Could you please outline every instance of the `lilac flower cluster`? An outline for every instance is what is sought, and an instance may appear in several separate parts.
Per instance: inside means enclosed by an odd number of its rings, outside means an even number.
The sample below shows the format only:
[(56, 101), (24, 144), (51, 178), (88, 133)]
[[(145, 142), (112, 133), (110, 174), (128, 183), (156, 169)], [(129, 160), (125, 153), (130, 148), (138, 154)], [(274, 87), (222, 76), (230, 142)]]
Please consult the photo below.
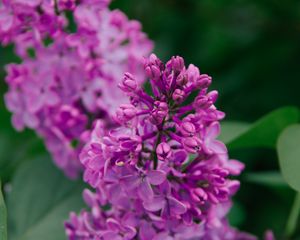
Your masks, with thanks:
[[(151, 214), (151, 219), (142, 214), (144, 208), (135, 202), (135, 212), (128, 211), (124, 214), (122, 209), (116, 210), (109, 209), (102, 191), (98, 189), (96, 193), (93, 193), (89, 190), (85, 190), (83, 194), (84, 199), (91, 211), (82, 210), (79, 216), (72, 212), (69, 221), (65, 223), (66, 228), (66, 232), (70, 240), (125, 240), (129, 239), (150, 240), (197, 240), (201, 239), (208, 240), (258, 240), (255, 236), (247, 233), (241, 232), (230, 226), (226, 217), (231, 207), (231, 203), (229, 202), (216, 204), (211, 206), (207, 218), (198, 224), (184, 224), (175, 219), (171, 220), (167, 222)], [(272, 232), (267, 232), (265, 240), (274, 240)], [(116, 220), (116, 215), (121, 214)], [(141, 212), (138, 216), (136, 212)]]
[[(130, 20), (119, 10), (108, 10), (109, 0), (5, 0), (0, 3), (0, 41), (4, 44), (14, 44), (16, 52), (22, 60), (22, 64), (10, 64), (6, 66), (7, 75), (6, 79), (9, 89), (5, 97), (7, 108), (13, 113), (12, 120), (13, 124), (18, 131), (26, 127), (33, 129), (43, 138), (57, 165), (70, 177), (76, 177), (78, 172), (82, 168), (78, 159), (78, 154), (89, 133), (92, 124), (95, 119), (103, 119), (107, 128), (113, 124), (111, 117), (120, 103), (128, 102), (126, 96), (116, 87), (122, 78), (123, 73), (127, 71), (133, 72), (139, 76), (139, 83), (144, 81), (145, 75), (142, 70), (141, 59), (149, 54), (152, 48), (152, 43), (141, 30), (140, 22)], [(73, 15), (73, 22), (68, 22), (67, 13)], [(76, 26), (76, 31), (70, 31)]]
[(239, 232), (229, 226), (226, 219), (231, 197), (239, 187), (239, 181), (228, 178), (233, 175), (239, 175), (244, 166), (236, 160), (229, 160), (226, 146), (216, 138), (220, 132), (219, 121), (225, 116), (214, 105), (218, 95), (216, 91), (207, 91), (212, 79), (207, 74), (200, 74), (199, 69), (191, 64), (186, 68), (182, 57), (173, 57), (164, 65), (153, 53), (149, 58), (144, 60), (144, 69), (150, 81), (149, 92), (142, 88), (132, 74), (126, 73), (119, 86), (129, 97), (130, 103), (122, 104), (116, 112), (115, 119), (121, 126), (109, 131), (103, 127), (103, 121), (97, 121), (90, 139), (80, 154), (80, 160), (84, 167), (84, 180), (96, 189), (96, 193), (84, 191), (84, 199), (92, 211), (84, 211), (78, 216), (72, 213), (70, 219), (66, 224), (66, 232), (71, 240), (80, 239), (84, 240), (93, 239), (115, 240), (128, 239), (154, 240), (215, 239), (253, 239), (253, 237)]

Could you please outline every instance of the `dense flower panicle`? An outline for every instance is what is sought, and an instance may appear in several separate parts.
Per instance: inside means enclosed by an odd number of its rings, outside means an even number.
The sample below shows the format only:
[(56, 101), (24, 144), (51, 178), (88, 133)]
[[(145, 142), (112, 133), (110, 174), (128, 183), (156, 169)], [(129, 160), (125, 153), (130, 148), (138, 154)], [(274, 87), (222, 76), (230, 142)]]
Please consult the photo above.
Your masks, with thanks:
[[(111, 117), (120, 103), (129, 102), (124, 94), (116, 87), (122, 78), (123, 73), (127, 71), (133, 72), (139, 76), (139, 84), (144, 81), (145, 75), (142, 70), (141, 59), (150, 53), (152, 44), (141, 30), (140, 22), (128, 19), (120, 10), (108, 10), (109, 0), (84, 0), (80, 1), (66, 0), (51, 1), (45, 0), (4, 0), (0, 5), (0, 41), (4, 44), (14, 43), (16, 52), (22, 60), (22, 64), (9, 64), (6, 68), (7, 74), (6, 81), (9, 87), (9, 91), (5, 96), (6, 105), (13, 114), (12, 121), (16, 129), (21, 130), (25, 127), (35, 129), (44, 139), (49, 150), (58, 166), (70, 177), (75, 177), (81, 167), (77, 157), (94, 119), (103, 119), (106, 125), (113, 125)], [(73, 14), (73, 22), (67, 22), (66, 12)], [(70, 31), (76, 26), (76, 31)]]
[[(81, 162), (84, 166), (84, 180), (97, 190), (95, 194), (85, 192), (85, 198), (91, 208), (91, 212), (83, 211), (78, 217), (72, 213), (70, 220), (66, 224), (66, 231), (70, 239), (103, 239), (107, 240), (128, 239), (155, 240), (170, 239), (247, 239), (241, 237), (240, 233), (230, 227), (227, 222), (225, 217), (229, 208), (231, 197), (239, 187), (239, 182), (228, 177), (232, 175), (239, 175), (244, 166), (236, 160), (229, 160), (226, 146), (216, 138), (220, 132), (220, 126), (219, 122), (225, 115), (213, 106), (217, 98), (217, 91), (208, 92), (208, 88), (212, 80), (210, 76), (200, 73), (199, 69), (192, 64), (185, 68), (184, 60), (180, 57), (173, 57), (165, 65), (153, 54), (148, 58), (144, 60), (144, 69), (149, 79), (150, 87), (147, 92), (137, 83), (136, 76), (127, 72), (119, 86), (130, 98), (130, 103), (121, 105), (116, 112), (115, 119), (121, 126), (112, 130), (108, 131), (103, 128), (103, 120), (96, 123), (89, 142), (84, 147), (80, 155)], [(224, 231), (229, 234), (224, 236)], [(153, 92), (149, 96), (148, 91)]]
[(8, 44), (12, 42), (17, 43), (17, 49), (21, 50), (18, 54), (26, 55), (28, 46), (33, 47), (41, 46), (42, 42), (45, 38), (57, 36), (68, 27), (68, 21), (64, 14), (64, 10), (73, 11), (77, 17), (77, 24), (81, 27), (85, 25), (87, 27), (93, 21), (94, 30), (96, 29), (96, 25), (99, 24), (99, 16), (97, 12), (106, 9), (111, 0), (83, 0), (79, 1), (73, 0), (3, 0), (0, 4), (0, 40), (3, 45)]

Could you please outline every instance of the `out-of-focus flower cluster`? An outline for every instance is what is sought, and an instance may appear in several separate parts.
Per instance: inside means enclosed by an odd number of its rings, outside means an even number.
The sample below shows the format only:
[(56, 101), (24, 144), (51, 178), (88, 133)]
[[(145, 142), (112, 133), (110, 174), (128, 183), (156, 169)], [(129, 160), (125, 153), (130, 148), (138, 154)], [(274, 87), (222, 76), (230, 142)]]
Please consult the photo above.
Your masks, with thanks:
[(129, 20), (120, 10), (108, 10), (109, 0), (3, 0), (0, 4), (0, 41), (4, 44), (14, 44), (16, 53), (22, 60), (22, 64), (10, 64), (6, 66), (7, 75), (6, 79), (9, 89), (5, 97), (7, 107), (13, 113), (12, 122), (16, 129), (21, 130), (25, 127), (35, 129), (44, 140), (56, 163), (69, 177), (75, 177), (81, 168), (77, 155), (89, 134), (88, 131), (95, 119), (103, 119), (106, 127), (113, 124), (110, 117), (120, 103), (126, 102), (126, 97), (116, 86), (121, 81), (123, 73), (127, 71), (133, 72), (139, 76), (139, 83), (144, 81), (145, 76), (142, 70), (141, 59), (149, 54), (152, 48), (152, 44), (141, 30), (140, 22)]
[(218, 111), (214, 105), (218, 95), (216, 91), (207, 91), (211, 81), (211, 76), (200, 73), (198, 68), (191, 64), (186, 68), (182, 57), (173, 57), (164, 65), (153, 53), (149, 58), (144, 60), (144, 69), (150, 81), (148, 92), (140, 87), (134, 75), (127, 72), (119, 86), (130, 98), (130, 103), (121, 105), (116, 112), (115, 119), (121, 126), (109, 131), (103, 129), (103, 121), (98, 121), (91, 135), (91, 139), (85, 146), (80, 155), (81, 162), (84, 166), (84, 180), (97, 190), (94, 194), (87, 190), (84, 193), (84, 199), (92, 211), (84, 211), (78, 216), (72, 213), (70, 219), (66, 224), (66, 232), (71, 240), (80, 239), (84, 240), (93, 239), (115, 240), (128, 239), (155, 240), (214, 239), (253, 239), (253, 237), (237, 231), (229, 226), (226, 219), (232, 196), (239, 187), (239, 181), (228, 178), (233, 175), (239, 175), (244, 166), (236, 160), (229, 160), (226, 146), (220, 141), (216, 139), (220, 131), (219, 121), (224, 117), (224, 113)]

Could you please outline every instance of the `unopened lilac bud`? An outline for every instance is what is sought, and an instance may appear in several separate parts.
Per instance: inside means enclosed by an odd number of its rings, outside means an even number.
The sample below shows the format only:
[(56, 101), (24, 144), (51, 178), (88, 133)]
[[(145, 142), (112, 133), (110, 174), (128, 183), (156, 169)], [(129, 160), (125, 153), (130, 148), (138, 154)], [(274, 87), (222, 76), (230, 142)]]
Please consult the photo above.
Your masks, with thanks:
[(185, 92), (183, 90), (179, 89), (175, 89), (175, 90), (172, 95), (172, 99), (177, 103), (179, 103), (183, 101), (185, 97)]
[(161, 123), (162, 123), (163, 119), (167, 116), (168, 112), (168, 104), (166, 102), (156, 101), (154, 103), (154, 107), (152, 111), (151, 112), (151, 119), (150, 119), (152, 123), (157, 125)]
[(171, 148), (168, 143), (163, 142), (159, 144), (156, 149), (156, 153), (159, 160), (163, 161), (168, 159), (170, 158), (172, 154)]
[(153, 79), (157, 79), (161, 76), (161, 72), (160, 67), (162, 63), (161, 62), (157, 57), (155, 54), (151, 54), (148, 60), (145, 60), (144, 66), (145, 70), (147, 76)]
[(198, 78), (199, 78), (200, 73), (199, 68), (192, 64), (191, 63), (188, 67), (187, 71), (186, 69), (186, 74), (189, 82), (192, 83), (196, 83)]
[(211, 105), (211, 104), (208, 99), (207, 96), (203, 95), (205, 96), (197, 96), (195, 100), (194, 101), (194, 107), (197, 109), (206, 109), (210, 107)]
[(205, 191), (201, 188), (195, 188), (191, 193), (191, 197), (192, 197), (194, 201), (198, 202), (203, 203), (208, 199), (208, 197)]
[(172, 57), (172, 58), (167, 64), (166, 63), (167, 67), (171, 68), (175, 71), (181, 71), (184, 67), (184, 61), (182, 57), (176, 56), (177, 57)]
[(229, 175), (229, 171), (227, 169), (217, 168), (218, 169), (214, 169), (213, 172), (217, 175), (222, 176), (220, 177), (225, 178)]
[(212, 78), (206, 74), (202, 74), (197, 78), (196, 83), (196, 87), (199, 88), (206, 88), (211, 84)]
[(158, 60), (158, 58), (153, 52), (149, 57), (149, 62), (153, 64), (155, 64), (159, 62), (161, 62), (159, 58)]
[(186, 137), (190, 137), (194, 136), (194, 135), (196, 131), (195, 125), (193, 123), (189, 122), (183, 122), (180, 126), (179, 131), (180, 129), (181, 134)]
[(149, 65), (151, 66), (147, 66), (145, 69), (145, 71), (148, 77), (152, 79), (158, 79), (160, 77), (161, 73), (158, 67), (154, 65)]
[(120, 89), (121, 89), (125, 92), (131, 92), (136, 90), (137, 88), (137, 83), (133, 76), (129, 73), (125, 73), (123, 78), (122, 82), (118, 85)]
[(202, 144), (200, 139), (196, 137), (187, 137), (182, 140), (183, 148), (184, 146), (185, 150), (191, 153), (196, 153), (201, 150), (201, 144)]
[(206, 95), (201, 95), (197, 96), (194, 102), (194, 107), (197, 109), (201, 108), (202, 109), (206, 109), (213, 105), (217, 99), (218, 95), (218, 92), (216, 91), (212, 91)]
[(188, 78), (187, 74), (183, 73), (179, 74), (179, 75), (176, 80), (176, 84), (180, 86), (183, 86), (187, 84), (188, 82)]
[(166, 77), (164, 77), (164, 82), (165, 88), (169, 91), (171, 89), (174, 77), (174, 75), (175, 74), (171, 73)]
[(122, 123), (125, 122), (129, 121), (136, 116), (137, 111), (135, 107), (133, 105), (129, 104), (122, 104), (117, 110), (116, 114), (117, 116), (117, 120)]
[(212, 103), (215, 103), (218, 97), (218, 92), (215, 90), (212, 91), (207, 94), (207, 96)]
[(196, 187), (195, 192), (202, 200), (207, 200), (208, 197), (205, 191), (201, 188), (197, 188)]

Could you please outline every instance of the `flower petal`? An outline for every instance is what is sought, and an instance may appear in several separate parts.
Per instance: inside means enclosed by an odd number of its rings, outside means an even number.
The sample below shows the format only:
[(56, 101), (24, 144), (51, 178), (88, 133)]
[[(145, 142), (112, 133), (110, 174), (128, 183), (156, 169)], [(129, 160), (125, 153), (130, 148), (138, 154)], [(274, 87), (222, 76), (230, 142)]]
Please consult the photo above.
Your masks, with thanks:
[(159, 185), (165, 181), (166, 177), (166, 175), (164, 171), (158, 170), (150, 170), (147, 174), (147, 178), (151, 184), (155, 185)]
[(149, 211), (154, 212), (158, 211), (158, 210), (162, 209), (165, 204), (165, 199), (162, 197), (160, 196), (156, 196), (152, 199), (148, 199), (148, 201), (144, 201), (143, 204), (144, 208)]
[(180, 215), (186, 212), (187, 210), (186, 206), (183, 203), (172, 197), (168, 197), (168, 202), (170, 210), (170, 212), (172, 216), (176, 215)]
[(138, 192), (139, 196), (142, 200), (152, 199), (154, 195), (153, 191), (149, 182), (147, 178), (144, 178), (140, 184), (138, 188)]
[(122, 177), (121, 182), (124, 186), (126, 189), (130, 190), (134, 189), (138, 187), (141, 181), (139, 177), (135, 175), (130, 175)]
[(106, 222), (108, 228), (113, 231), (117, 231), (120, 230), (121, 227), (119, 222), (116, 220), (112, 218), (108, 218)]
[(215, 139), (220, 133), (220, 124), (217, 122), (213, 122), (208, 128), (207, 130), (206, 137), (209, 139)]

